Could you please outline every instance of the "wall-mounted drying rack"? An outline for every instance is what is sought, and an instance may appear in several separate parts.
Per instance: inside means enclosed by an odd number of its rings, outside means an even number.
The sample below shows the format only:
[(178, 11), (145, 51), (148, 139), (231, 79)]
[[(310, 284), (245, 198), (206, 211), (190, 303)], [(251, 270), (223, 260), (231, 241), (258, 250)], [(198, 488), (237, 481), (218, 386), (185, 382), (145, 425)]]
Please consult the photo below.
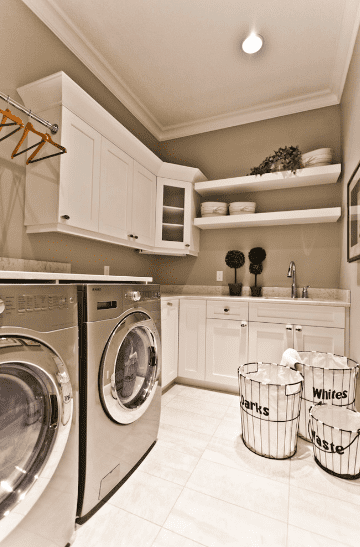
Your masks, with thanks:
[[(21, 119), (13, 114), (9, 109), (3, 110), (0, 107), (0, 114), (2, 114), (2, 119), (0, 123), (0, 132), (2, 127), (13, 126), (18, 126), (18, 127), (0, 139), (0, 142), (9, 137), (21, 129), (23, 129), (23, 134), (20, 140), (11, 155), (11, 159), (31, 149), (36, 147), (35, 151), (30, 155), (26, 162), (26, 164), (32, 163), (62, 154), (67, 152), (66, 148), (54, 142), (48, 133), (42, 133), (36, 130), (30, 122), (28, 122), (25, 127)], [(9, 104), (20, 110), (35, 120), (49, 128), (53, 134), (59, 130), (57, 124), (52, 125), (47, 121), (34, 114), (12, 99), (0, 92), (0, 97)], [(34, 159), (46, 142), (58, 148), (61, 151), (36, 159)], [(29, 133), (33, 133), (41, 137), (40, 141), (19, 152), (19, 149)]]

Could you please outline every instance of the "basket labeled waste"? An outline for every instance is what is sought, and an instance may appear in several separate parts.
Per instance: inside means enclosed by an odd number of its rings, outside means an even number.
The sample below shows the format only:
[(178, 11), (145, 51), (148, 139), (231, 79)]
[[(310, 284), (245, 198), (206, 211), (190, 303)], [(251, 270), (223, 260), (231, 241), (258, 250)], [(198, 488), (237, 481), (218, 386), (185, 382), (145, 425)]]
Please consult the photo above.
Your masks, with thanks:
[(302, 363), (296, 363), (295, 367), (302, 375), (304, 379), (303, 389), (301, 399), (301, 406), (299, 428), (298, 434), (307, 441), (311, 442), (308, 430), (309, 412), (310, 408), (319, 403), (331, 405), (350, 409), (354, 409), (357, 376), (359, 372), (359, 364), (349, 358), (328, 353), (313, 351), (299, 351), (298, 354)]
[(360, 413), (354, 410), (327, 404), (318, 404), (311, 408), (309, 414), (309, 435), (312, 439), (314, 458), (316, 462), (322, 469), (331, 474), (338, 477), (352, 480), (360, 477)]
[(272, 363), (253, 362), (242, 365), (238, 368), (242, 438), (245, 446), (255, 453), (268, 458), (281, 459), (290, 458), (296, 451), (303, 379), (300, 373), (288, 367)]

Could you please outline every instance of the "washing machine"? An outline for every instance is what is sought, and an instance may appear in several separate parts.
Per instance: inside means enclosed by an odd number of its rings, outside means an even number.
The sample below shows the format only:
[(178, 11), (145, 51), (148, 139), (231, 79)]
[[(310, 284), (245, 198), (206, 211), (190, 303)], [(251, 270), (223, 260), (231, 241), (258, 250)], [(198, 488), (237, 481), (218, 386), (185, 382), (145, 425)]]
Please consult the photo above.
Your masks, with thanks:
[(71, 286), (24, 284), (0, 284), (0, 547), (62, 547), (70, 545), (74, 535), (76, 513), (78, 478), (78, 325), (76, 288)]
[(96, 512), (122, 485), (151, 450), (157, 439), (161, 406), (160, 372), (161, 368), (160, 323), (160, 289), (158, 285), (87, 284), (78, 286), (80, 345), (80, 408), (79, 483), (77, 523), (82, 524)]

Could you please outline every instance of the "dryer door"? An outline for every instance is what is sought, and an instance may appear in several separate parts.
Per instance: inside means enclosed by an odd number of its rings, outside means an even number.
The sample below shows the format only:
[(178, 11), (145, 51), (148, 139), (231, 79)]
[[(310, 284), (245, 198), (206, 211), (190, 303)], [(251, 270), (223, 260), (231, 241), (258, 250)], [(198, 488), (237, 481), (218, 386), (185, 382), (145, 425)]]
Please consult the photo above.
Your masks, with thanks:
[[(19, 522), (28, 512), (39, 498), (47, 485), (60, 460), (68, 438), (73, 410), (72, 394), (70, 380), (65, 366), (60, 359), (51, 349), (35, 340), (25, 337), (1, 336), (0, 341), (0, 519), (8, 516), (16, 506), (14, 516), (0, 523), (0, 541), (12, 530), (11, 521)], [(31, 496), (27, 495), (31, 488)]]
[(142, 416), (150, 405), (155, 393), (160, 372), (160, 338), (154, 322), (146, 311), (138, 309), (126, 315), (113, 331), (104, 351), (100, 368), (99, 379), (99, 390), (103, 408), (111, 419), (120, 424), (128, 424), (134, 422)]

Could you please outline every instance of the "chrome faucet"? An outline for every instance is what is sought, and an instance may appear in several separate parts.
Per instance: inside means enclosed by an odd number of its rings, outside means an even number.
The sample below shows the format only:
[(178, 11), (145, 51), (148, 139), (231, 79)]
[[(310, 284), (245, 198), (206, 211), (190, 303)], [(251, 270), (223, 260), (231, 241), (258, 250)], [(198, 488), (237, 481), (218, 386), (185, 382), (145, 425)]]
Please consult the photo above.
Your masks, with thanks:
[(291, 261), (289, 267), (287, 275), (287, 277), (292, 277), (291, 296), (291, 298), (295, 298), (297, 297), (296, 284), (296, 271), (295, 262), (293, 261)]

